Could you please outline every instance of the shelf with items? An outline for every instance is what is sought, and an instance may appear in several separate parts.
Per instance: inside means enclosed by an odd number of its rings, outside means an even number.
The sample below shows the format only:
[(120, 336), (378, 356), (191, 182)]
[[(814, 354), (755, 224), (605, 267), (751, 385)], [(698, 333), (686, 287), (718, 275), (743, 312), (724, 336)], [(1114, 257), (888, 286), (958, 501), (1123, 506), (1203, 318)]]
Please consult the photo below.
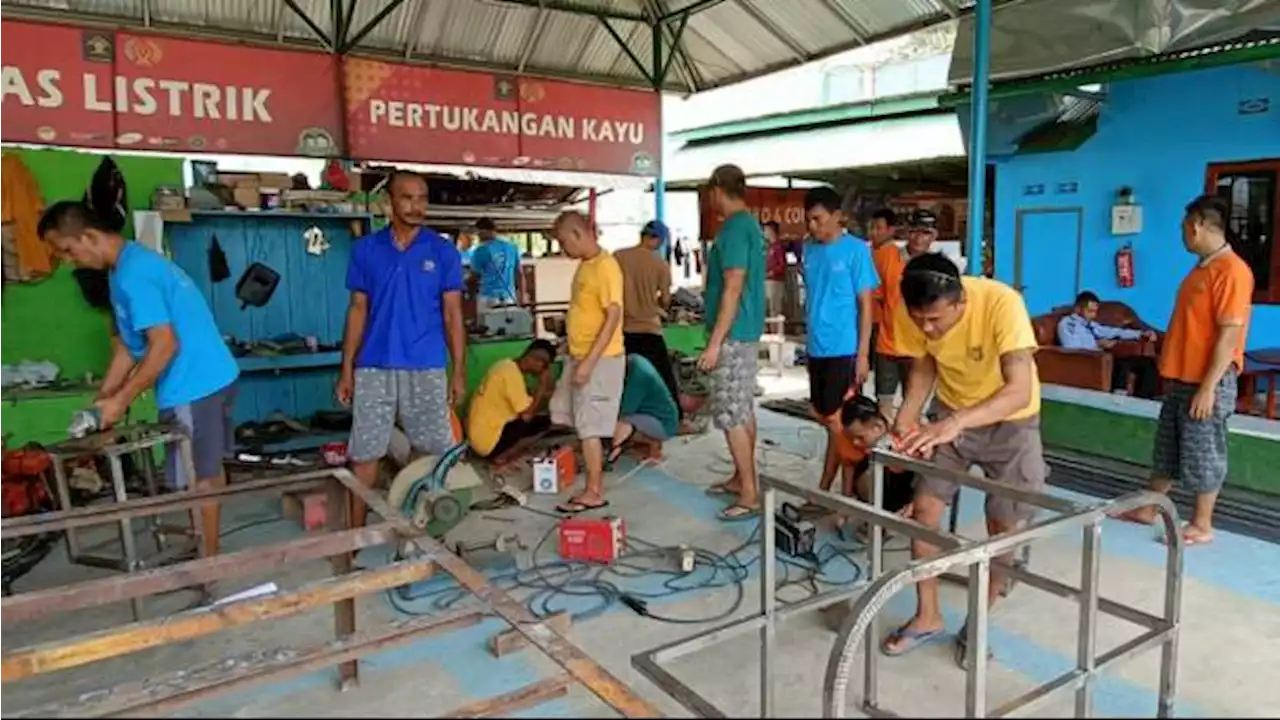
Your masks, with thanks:
[[(190, 222), (165, 224), (165, 237), (172, 259), (190, 276), (207, 301), (221, 334), (239, 346), (267, 348), (270, 354), (250, 352), (235, 359), (242, 372), (233, 417), (235, 424), (263, 421), (278, 413), (304, 424), (318, 412), (339, 410), (333, 391), (342, 355), (335, 349), (341, 341), (349, 302), (346, 280), (348, 262), (356, 240), (369, 232), (373, 222), (369, 214), (298, 212), (271, 210), (248, 212), (194, 210)], [(256, 262), (266, 266), (280, 275), (277, 287), (263, 306), (245, 306), (237, 297), (236, 286), (243, 273)], [(215, 237), (230, 271), (215, 283), (210, 258)], [(318, 434), (315, 440), (297, 439), (309, 447), (328, 441)]]
[(324, 368), (330, 368), (339, 366), (341, 362), (341, 351), (330, 351), (326, 352), (306, 353), (274, 356), (244, 356), (236, 359), (242, 373), (277, 372), (288, 370)]

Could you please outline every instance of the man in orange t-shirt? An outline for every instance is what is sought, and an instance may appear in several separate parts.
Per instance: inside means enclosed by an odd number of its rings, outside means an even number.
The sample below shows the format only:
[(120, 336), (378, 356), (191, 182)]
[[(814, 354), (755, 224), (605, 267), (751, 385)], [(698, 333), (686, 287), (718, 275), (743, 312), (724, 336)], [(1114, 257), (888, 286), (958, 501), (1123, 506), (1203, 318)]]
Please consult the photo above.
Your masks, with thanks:
[[(1212, 517), (1216, 499), (1228, 473), (1227, 422), (1236, 405), (1238, 375), (1242, 371), (1254, 284), (1251, 268), (1233, 250), (1224, 236), (1229, 209), (1221, 199), (1207, 194), (1188, 204), (1182, 225), (1183, 245), (1199, 260), (1180, 286), (1159, 362), (1160, 375), (1165, 379), (1165, 390), (1153, 450), (1153, 474), (1150, 489), (1166, 494), (1175, 481), (1181, 481), (1197, 494), (1193, 516), (1182, 532), (1186, 544), (1205, 544), (1213, 539)], [(1126, 519), (1149, 524), (1156, 520), (1156, 509), (1150, 505), (1125, 514)]]
[(876, 326), (874, 345), (875, 358), (874, 363), (875, 390), (881, 412), (890, 417), (899, 387), (904, 385), (910, 369), (910, 359), (899, 356), (894, 349), (892, 319), (901, 301), (900, 283), (906, 262), (903, 251), (895, 242), (898, 221), (895, 211), (883, 207), (873, 213), (868, 229), (868, 235), (873, 247), (872, 259), (881, 283), (875, 293), (874, 316)]

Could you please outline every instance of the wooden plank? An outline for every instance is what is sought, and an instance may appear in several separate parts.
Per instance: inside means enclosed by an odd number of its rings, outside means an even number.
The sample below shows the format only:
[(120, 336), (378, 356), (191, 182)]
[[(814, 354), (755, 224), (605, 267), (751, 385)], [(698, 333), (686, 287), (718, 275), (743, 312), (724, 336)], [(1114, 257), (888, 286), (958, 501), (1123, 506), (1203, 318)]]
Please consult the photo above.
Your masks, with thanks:
[(573, 678), (563, 674), (530, 684), (511, 692), (464, 706), (441, 717), (448, 718), (468, 718), (511, 717), (513, 712), (540, 704), (548, 700), (566, 695)]
[(327, 469), (293, 475), (236, 483), (223, 488), (184, 491), (179, 493), (140, 498), (121, 503), (75, 508), (68, 510), (6, 519), (0, 530), (0, 538), (6, 539), (115, 522), (124, 519), (152, 516), (187, 510), (205, 505), (211, 500), (225, 502), (263, 494), (281, 494), (292, 491), (301, 491), (322, 487), (334, 471)]
[(0, 600), (0, 617), (4, 626), (44, 616), (124, 601), (235, 577), (242, 577), (269, 571), (282, 566), (354, 552), (362, 549), (396, 542), (400, 535), (389, 522), (365, 528), (305, 537), (285, 542), (133, 573), (20, 594)]
[[(491, 636), (489, 643), (491, 653), (496, 657), (502, 657), (524, 649), (528, 644), (528, 640), (513, 628)], [(564, 634), (568, 632), (572, 617), (568, 612), (560, 611), (544, 618), (543, 622), (557, 633)]]
[(63, 640), (44, 643), (4, 653), (0, 668), (0, 682), (5, 683), (36, 675), (79, 666), (152, 648), (192, 639), (259, 621), (281, 618), (357, 596), (421, 581), (432, 574), (434, 560), (428, 556), (311, 584), (289, 593), (193, 610), (158, 619), (139, 622)]
[[(350, 520), (349, 508), (350, 502), (350, 493), (340, 484), (335, 483), (328, 486), (326, 498), (326, 525), (332, 531), (348, 526)], [(341, 642), (357, 632), (355, 599), (351, 598), (334, 604), (335, 641)], [(358, 682), (358, 664), (354, 659), (339, 665), (340, 689), (344, 691), (354, 687)], [(352, 574), (354, 553), (341, 553), (331, 557), (331, 565), (334, 577), (338, 578)]]
[(489, 585), (484, 577), (437, 541), (421, 533), (408, 518), (388, 505), (381, 493), (365, 487), (348, 471), (337, 471), (334, 476), (353, 493), (362, 498), (369, 508), (397, 526), (418, 550), (435, 558), (439, 565), (477, 598), (600, 699), (625, 717), (654, 718), (662, 717), (661, 711), (640, 697), (618, 678), (610, 673), (562, 635), (536, 618), (523, 603), (516, 601), (500, 589)]
[(76, 701), (49, 703), (4, 716), (13, 718), (152, 717), (168, 715), (192, 704), (218, 697), (233, 691), (243, 691), (272, 682), (279, 682), (420, 640), (426, 636), (477, 625), (487, 618), (482, 612), (468, 611), (436, 617), (421, 617), (403, 620), (336, 642), (329, 642), (300, 651), (284, 648), (253, 652), (233, 658), (221, 658), (213, 662), (152, 678), (118, 685), (106, 691), (85, 693)]

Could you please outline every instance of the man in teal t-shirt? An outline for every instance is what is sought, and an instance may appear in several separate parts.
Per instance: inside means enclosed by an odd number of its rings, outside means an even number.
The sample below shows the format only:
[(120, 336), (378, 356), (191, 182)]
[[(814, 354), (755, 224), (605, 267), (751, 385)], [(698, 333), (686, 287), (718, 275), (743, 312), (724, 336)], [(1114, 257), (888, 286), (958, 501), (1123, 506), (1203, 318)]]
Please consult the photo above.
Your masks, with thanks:
[(719, 518), (727, 521), (748, 519), (758, 515), (755, 460), (756, 424), (754, 412), (759, 339), (763, 332), (765, 309), (765, 246), (762, 228), (746, 206), (746, 180), (743, 171), (735, 165), (724, 165), (714, 171), (708, 184), (710, 200), (725, 220), (708, 252), (704, 299), (708, 344), (698, 361), (699, 367), (713, 375), (710, 405), (714, 425), (725, 432), (736, 471), (731, 478), (710, 488), (710, 494), (735, 497), (735, 501), (720, 513)]
[(679, 415), (676, 403), (662, 376), (648, 359), (638, 354), (628, 354), (625, 378), (612, 447), (608, 460), (614, 463), (630, 442), (641, 442), (650, 445), (652, 457), (654, 445), (660, 454), (661, 442), (676, 436), (679, 429)]

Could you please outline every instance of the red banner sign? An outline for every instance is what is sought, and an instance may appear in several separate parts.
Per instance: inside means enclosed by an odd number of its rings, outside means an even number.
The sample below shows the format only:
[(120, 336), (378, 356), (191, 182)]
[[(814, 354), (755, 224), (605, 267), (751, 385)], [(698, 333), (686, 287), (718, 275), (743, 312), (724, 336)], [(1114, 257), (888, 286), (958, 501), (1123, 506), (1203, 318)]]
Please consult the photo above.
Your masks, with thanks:
[(0, 130), (4, 141), (146, 150), (321, 156), (337, 154), (341, 128), (335, 59), (323, 54), (248, 47), (101, 30), (84, 30), (62, 26), (6, 21), (2, 24), (4, 121)]
[(655, 174), (660, 160), (660, 97), (655, 93), (553, 81), (392, 64), (351, 58), (344, 60), (349, 154), (358, 159), (648, 175)]
[[(807, 235), (804, 207), (805, 190), (797, 189), (747, 188), (746, 199), (748, 210), (763, 224), (774, 221), (779, 224), (781, 237), (790, 240), (799, 240)], [(713, 239), (723, 222), (718, 210), (710, 205), (706, 188), (699, 191), (700, 229), (702, 239)]]

